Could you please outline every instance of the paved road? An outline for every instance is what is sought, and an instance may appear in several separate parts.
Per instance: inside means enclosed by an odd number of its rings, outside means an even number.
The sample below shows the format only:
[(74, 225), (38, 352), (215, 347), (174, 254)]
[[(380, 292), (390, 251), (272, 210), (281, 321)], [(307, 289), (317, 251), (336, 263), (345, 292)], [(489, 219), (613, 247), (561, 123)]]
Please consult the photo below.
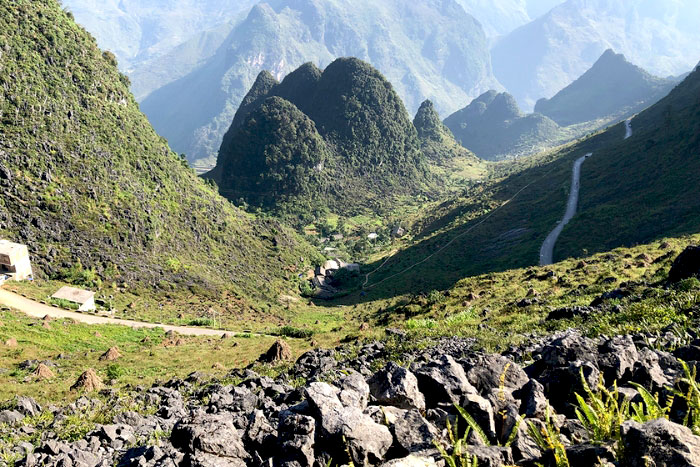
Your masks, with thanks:
[(588, 153), (575, 161), (573, 169), (571, 190), (569, 196), (567, 207), (564, 217), (547, 237), (542, 245), (540, 252), (540, 265), (545, 266), (553, 263), (553, 253), (554, 247), (563, 229), (574, 216), (576, 212), (579, 196), (581, 166), (586, 159), (592, 155), (592, 153)]
[(108, 318), (64, 310), (39, 303), (8, 291), (0, 289), (0, 304), (4, 305), (36, 318), (42, 318), (47, 315), (53, 318), (68, 318), (86, 324), (109, 324), (127, 326), (133, 328), (161, 328), (167, 331), (173, 331), (181, 335), (202, 336), (221, 336), (234, 333), (225, 331), (194, 327), (163, 325), (129, 320)]
[(631, 137), (633, 133), (632, 126), (632, 120), (631, 118), (625, 121), (625, 123), (626, 133), (624, 138), (625, 140)]

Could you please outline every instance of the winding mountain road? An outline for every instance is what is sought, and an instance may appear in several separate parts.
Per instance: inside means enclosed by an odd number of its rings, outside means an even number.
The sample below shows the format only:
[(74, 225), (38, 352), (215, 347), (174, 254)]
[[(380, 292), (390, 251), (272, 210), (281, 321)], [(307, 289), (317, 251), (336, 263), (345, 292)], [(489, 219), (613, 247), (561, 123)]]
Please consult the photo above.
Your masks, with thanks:
[(573, 169), (571, 190), (567, 204), (567, 208), (564, 217), (547, 237), (542, 245), (540, 252), (540, 265), (545, 266), (553, 263), (553, 253), (554, 247), (563, 229), (574, 216), (576, 212), (579, 198), (580, 178), (581, 167), (583, 163), (587, 158), (592, 156), (592, 153), (588, 153), (575, 161)]
[[(547, 237), (543, 243), (540, 250), (540, 266), (545, 266), (553, 263), (553, 251), (556, 243), (565, 226), (569, 223), (576, 213), (578, 203), (580, 186), (580, 177), (581, 167), (583, 163), (587, 158), (592, 156), (592, 153), (588, 153), (575, 161), (573, 169), (571, 190), (567, 204), (567, 208), (564, 217)], [(632, 122), (632, 118), (625, 120), (625, 133), (624, 140), (628, 139), (633, 135)]]
[(0, 304), (11, 308), (33, 317), (38, 318), (43, 318), (48, 315), (52, 318), (59, 319), (72, 319), (78, 322), (94, 325), (119, 325), (134, 328), (161, 328), (165, 331), (173, 331), (181, 335), (198, 336), (209, 336), (220, 337), (226, 334), (233, 336), (234, 332), (195, 327), (167, 325), (141, 322), (137, 321), (102, 317), (81, 313), (69, 311), (45, 305), (26, 298), (6, 290), (0, 289)]

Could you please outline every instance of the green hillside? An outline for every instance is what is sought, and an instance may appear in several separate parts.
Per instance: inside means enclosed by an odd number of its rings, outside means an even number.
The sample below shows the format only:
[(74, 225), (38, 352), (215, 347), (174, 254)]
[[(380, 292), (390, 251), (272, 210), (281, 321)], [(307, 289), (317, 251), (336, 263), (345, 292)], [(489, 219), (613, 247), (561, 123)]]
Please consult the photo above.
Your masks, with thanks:
[(290, 269), (300, 266), (300, 257), (311, 263), (316, 257), (313, 249), (277, 222), (256, 219), (232, 206), (207, 183), (197, 178), (187, 164), (155, 133), (128, 90), (129, 80), (118, 72), (113, 54), (99, 51), (93, 38), (75, 23), (56, 0), (21, 0), (0, 3), (0, 164), (0, 236), (29, 244), (37, 275), (67, 280), (92, 288), (105, 287), (107, 294), (119, 290), (157, 289), (190, 295), (192, 290), (215, 295), (216, 290), (234, 294), (230, 299), (244, 307), (259, 300), (271, 300), (295, 285), (287, 280)]
[(696, 70), (668, 96), (632, 120), (633, 136), (625, 141), (624, 123), (561, 149), (514, 163), (497, 165), (494, 170), (497, 179), (479, 189), (445, 202), (422, 220), (422, 232), (415, 241), (384, 263), (383, 259), (366, 268), (370, 271), (384, 265), (372, 274), (367, 284), (367, 299), (416, 291), (448, 288), (464, 276), (530, 266), (537, 263), (539, 249), (546, 236), (563, 214), (571, 180), (571, 170), (574, 160), (590, 152), (594, 154), (582, 166), (579, 212), (566, 227), (555, 248), (555, 260), (605, 251), (621, 246), (647, 243), (665, 236), (689, 234), (700, 230), (699, 200), (700, 174), (700, 71)]
[(633, 136), (627, 140), (618, 139), (595, 155), (585, 169), (581, 189), (586, 195), (581, 198), (579, 214), (565, 230), (557, 250), (560, 257), (579, 255), (583, 251), (604, 251), (616, 246), (648, 242), (663, 235), (673, 236), (700, 231), (700, 73), (697, 69), (664, 99), (632, 120)]
[(663, 97), (677, 84), (676, 80), (656, 77), (627, 61), (624, 56), (608, 49), (590, 69), (578, 79), (551, 98), (538, 100), (534, 110), (551, 118), (560, 125), (565, 126), (601, 119), (611, 120), (631, 115), (654, 103)]
[(251, 112), (235, 136), (222, 145), (222, 154), (226, 154), (219, 168), (222, 177), (217, 180), (223, 196), (268, 209), (275, 208), (293, 215), (312, 212), (327, 190), (327, 177), (321, 169), (330, 159), (330, 152), (312, 121), (291, 103), (279, 97), (271, 97), (264, 100), (260, 107)]

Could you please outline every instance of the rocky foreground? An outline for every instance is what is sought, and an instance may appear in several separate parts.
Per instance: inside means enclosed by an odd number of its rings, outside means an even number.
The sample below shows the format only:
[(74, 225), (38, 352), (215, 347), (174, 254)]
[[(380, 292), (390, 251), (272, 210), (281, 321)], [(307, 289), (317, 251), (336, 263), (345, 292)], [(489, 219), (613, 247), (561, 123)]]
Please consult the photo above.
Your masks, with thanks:
[[(665, 336), (635, 335), (591, 340), (571, 331), (547, 338), (534, 338), (532, 344), (500, 354), (484, 354), (473, 350), (471, 341), (455, 338), (437, 341), (431, 349), (390, 356), (386, 343), (367, 344), (354, 353), (347, 346), (332, 350), (315, 349), (301, 356), (290, 370), (276, 379), (260, 376), (249, 370), (233, 371), (229, 380), (240, 384), (203, 381), (200, 374), (141, 391), (136, 397), (139, 406), (152, 408), (140, 412), (121, 408), (117, 393), (109, 403), (118, 408), (110, 424), (100, 425), (76, 442), (60, 441), (52, 425), (44, 429), (38, 449), (21, 442), (13, 451), (27, 456), (16, 465), (35, 466), (318, 466), (350, 464), (359, 465), (414, 466), (446, 465), (444, 456), (470, 463), (475, 455), (478, 466), (592, 465), (659, 466), (700, 466), (700, 438), (682, 423), (692, 426), (696, 412), (692, 391), (681, 379), (686, 375), (678, 358), (688, 361), (691, 369), (700, 358), (700, 341), (694, 336), (669, 332)], [(584, 381), (594, 392), (600, 381), (606, 386), (620, 385), (615, 397), (641, 403), (647, 414), (645, 423), (621, 418), (607, 425), (613, 429), (608, 437), (593, 424), (587, 427), (576, 417), (576, 392), (587, 399)], [(17, 398), (15, 406), (0, 413), (0, 419), (15, 426), (17, 434), (29, 429), (21, 420), (43, 411), (29, 398)], [(67, 408), (45, 408), (54, 413), (53, 424), (99, 405), (99, 401), (84, 397)], [(645, 406), (637, 383), (659, 397), (658, 407)], [(677, 395), (668, 405), (674, 386), (685, 390), (686, 396)], [(469, 424), (456, 407), (462, 407), (473, 419)], [(397, 331), (391, 339), (405, 338)], [(404, 362), (380, 364), (391, 359)], [(470, 424), (473, 428), (459, 441)]]

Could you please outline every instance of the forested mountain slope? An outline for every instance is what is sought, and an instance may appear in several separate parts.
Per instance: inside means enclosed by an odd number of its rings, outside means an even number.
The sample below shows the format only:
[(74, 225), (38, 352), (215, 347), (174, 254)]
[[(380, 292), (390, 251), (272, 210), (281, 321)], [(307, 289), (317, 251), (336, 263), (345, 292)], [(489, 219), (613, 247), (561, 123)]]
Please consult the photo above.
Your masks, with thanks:
[(554, 144), (559, 137), (559, 126), (549, 118), (538, 113), (526, 115), (521, 112), (515, 99), (509, 93), (499, 93), (492, 90), (480, 96), (464, 108), (449, 116), (444, 123), (452, 132), (460, 143), (481, 158), (492, 160), (532, 153)]
[(306, 63), (278, 84), (268, 72), (261, 73), (237, 112), (223, 142), (216, 167), (208, 176), (216, 181), (223, 195), (234, 201), (241, 200), (251, 205), (273, 210), (296, 224), (322, 217), (327, 210), (349, 216), (369, 212), (385, 212), (397, 203), (400, 197), (424, 192), (430, 179), (426, 159), (421, 150), (418, 135), (403, 104), (391, 85), (378, 71), (366, 63), (354, 58), (343, 58), (335, 61), (322, 72), (314, 64)]

